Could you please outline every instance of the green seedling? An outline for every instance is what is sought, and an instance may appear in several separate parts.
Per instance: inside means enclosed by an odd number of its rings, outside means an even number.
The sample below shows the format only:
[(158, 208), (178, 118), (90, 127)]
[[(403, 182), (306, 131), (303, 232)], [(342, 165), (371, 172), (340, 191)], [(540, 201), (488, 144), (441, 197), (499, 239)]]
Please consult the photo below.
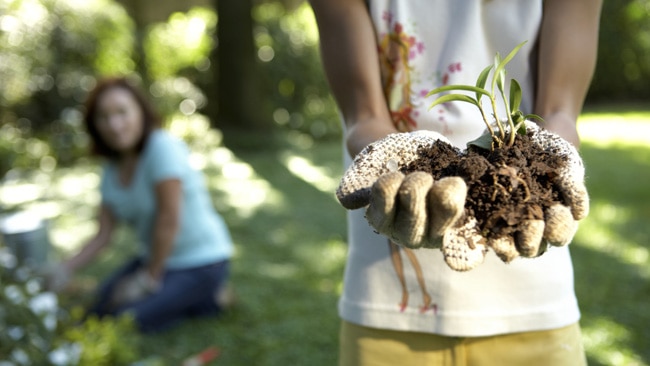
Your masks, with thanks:
[[(467, 85), (449, 85), (436, 88), (428, 93), (426, 97), (446, 92), (457, 92), (440, 96), (430, 105), (429, 109), (441, 104), (454, 101), (466, 102), (476, 106), (479, 110), (490, 134), (483, 135), (477, 139), (467, 144), (491, 150), (505, 146), (509, 147), (513, 145), (517, 134), (526, 134), (525, 119), (542, 119), (538, 116), (533, 114), (525, 114), (519, 109), (522, 98), (522, 91), (518, 82), (514, 79), (510, 79), (509, 98), (506, 97), (505, 89), (506, 71), (505, 66), (513, 59), (516, 54), (527, 41), (518, 44), (504, 59), (497, 53), (493, 64), (485, 68), (479, 75), (475, 86)], [(508, 129), (504, 126), (503, 121), (498, 117), (497, 102), (498, 97), (502, 98), (506, 110)], [(492, 117), (496, 124), (496, 132), (481, 102), (484, 98), (488, 98), (492, 109)], [(490, 89), (485, 89), (490, 74), (492, 74)], [(459, 91), (469, 92), (469, 94), (456, 93)]]

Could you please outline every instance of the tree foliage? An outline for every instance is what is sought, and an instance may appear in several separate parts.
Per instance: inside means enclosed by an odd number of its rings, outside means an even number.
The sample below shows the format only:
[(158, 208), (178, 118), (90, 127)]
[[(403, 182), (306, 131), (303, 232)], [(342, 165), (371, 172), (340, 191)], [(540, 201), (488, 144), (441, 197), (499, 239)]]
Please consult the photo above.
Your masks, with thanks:
[(602, 17), (601, 21), (597, 67), (588, 98), (589, 102), (619, 102), (647, 100), (650, 95), (650, 0), (610, 0), (603, 3)]
[[(179, 9), (179, 5), (168, 1), (155, 10), (155, 18), (144, 16), (142, 6), (155, 6), (156, 1), (138, 2), (138, 7), (125, 7), (114, 0), (0, 0), (0, 146), (0, 177), (12, 167), (39, 168), (47, 171), (72, 162), (84, 153), (87, 140), (81, 126), (82, 102), (99, 77), (110, 75), (130, 75), (143, 80), (157, 107), (167, 119), (207, 115), (213, 126), (223, 125), (229, 119), (235, 124), (256, 128), (263, 125), (277, 129), (296, 129), (317, 137), (338, 134), (340, 130), (337, 112), (322, 71), (319, 54), (317, 28), (308, 2), (301, 0), (253, 0), (244, 7), (242, 18), (250, 12), (250, 23), (230, 18), (230, 42), (217, 32), (219, 23), (214, 0), (203, 0), (214, 7), (191, 7), (189, 3), (165, 18), (161, 9)], [(625, 101), (650, 97), (650, 0), (612, 0), (604, 3), (598, 64), (588, 101)], [(245, 55), (237, 57), (225, 47), (247, 43)], [(233, 116), (219, 121), (217, 103), (222, 103), (221, 113), (230, 108)], [(251, 111), (261, 120), (260, 124), (244, 124), (242, 120), (253, 119)], [(235, 68), (247, 64), (245, 71)], [(238, 102), (229, 102), (235, 94)]]

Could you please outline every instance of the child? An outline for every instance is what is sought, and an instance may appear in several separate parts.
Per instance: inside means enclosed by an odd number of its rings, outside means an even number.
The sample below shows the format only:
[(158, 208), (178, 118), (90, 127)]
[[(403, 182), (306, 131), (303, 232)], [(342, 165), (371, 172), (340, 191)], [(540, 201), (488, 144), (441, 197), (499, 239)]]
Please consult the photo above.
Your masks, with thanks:
[[(425, 129), (438, 131), (460, 148), (483, 132), (484, 125), (474, 106), (451, 103), (427, 110), (433, 99), (424, 99), (428, 91), (446, 84), (474, 84), (481, 70), (492, 63), (496, 53), (506, 54), (522, 41), (529, 41), (508, 65), (509, 77), (520, 81), (524, 97), (521, 108), (526, 113), (536, 113), (545, 119), (544, 127), (578, 146), (576, 123), (595, 65), (599, 17), (601, 1), (591, 0), (566, 1), (462, 0), (375, 0), (310, 0), (320, 29), (323, 65), (344, 120), (347, 163), (367, 145), (392, 133)], [(339, 310), (342, 321), (340, 345), (340, 365), (586, 365), (578, 322), (580, 315), (573, 287), (573, 271), (568, 247), (557, 248), (534, 260), (517, 260), (505, 266), (492, 252), (481, 266), (469, 272), (460, 273), (449, 270), (438, 250), (410, 250), (396, 246), (386, 238), (373, 232), (363, 216), (362, 209), (350, 213), (348, 218), (350, 247)]]

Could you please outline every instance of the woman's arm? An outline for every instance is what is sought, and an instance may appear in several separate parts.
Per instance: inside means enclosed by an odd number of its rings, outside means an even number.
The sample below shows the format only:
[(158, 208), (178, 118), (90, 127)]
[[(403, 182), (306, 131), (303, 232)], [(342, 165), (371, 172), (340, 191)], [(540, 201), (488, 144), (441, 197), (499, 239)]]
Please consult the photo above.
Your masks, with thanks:
[(382, 90), (375, 32), (364, 0), (310, 0), (319, 28), (322, 60), (332, 93), (343, 115), (347, 128), (346, 141), (349, 153), (354, 156), (367, 145), (391, 133), (397, 132), (391, 121), (387, 105)]
[(64, 263), (64, 267), (70, 272), (73, 272), (91, 262), (110, 242), (115, 226), (115, 220), (108, 206), (102, 205), (99, 212), (98, 221), (99, 226), (97, 234), (85, 244), (81, 251)]
[(146, 266), (147, 273), (155, 280), (159, 280), (164, 271), (165, 262), (172, 251), (175, 238), (179, 229), (180, 213), (182, 197), (182, 184), (180, 180), (176, 179), (168, 179), (157, 183), (155, 190), (157, 209), (153, 230), (151, 254), (150, 259)]
[(558, 134), (576, 146), (580, 145), (576, 127), (576, 123), (592, 78), (596, 63), (599, 22), (602, 0), (545, 0), (539, 39), (539, 57), (538, 84), (536, 96), (535, 113), (543, 117), (546, 123), (544, 127)]

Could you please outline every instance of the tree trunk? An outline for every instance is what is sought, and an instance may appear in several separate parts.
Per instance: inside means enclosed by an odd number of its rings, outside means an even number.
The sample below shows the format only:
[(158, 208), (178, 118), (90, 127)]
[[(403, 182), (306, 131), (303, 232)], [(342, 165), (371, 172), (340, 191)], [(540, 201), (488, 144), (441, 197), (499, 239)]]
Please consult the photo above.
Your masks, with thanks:
[(264, 122), (261, 104), (260, 82), (256, 57), (256, 49), (253, 36), (253, 22), (251, 14), (252, 6), (252, 0), (215, 0), (218, 17), (217, 32), (218, 48), (216, 56), (217, 70), (213, 75), (217, 78), (215, 85), (217, 85), (217, 118), (212, 121), (214, 127), (230, 129), (262, 129), (269, 124)]

